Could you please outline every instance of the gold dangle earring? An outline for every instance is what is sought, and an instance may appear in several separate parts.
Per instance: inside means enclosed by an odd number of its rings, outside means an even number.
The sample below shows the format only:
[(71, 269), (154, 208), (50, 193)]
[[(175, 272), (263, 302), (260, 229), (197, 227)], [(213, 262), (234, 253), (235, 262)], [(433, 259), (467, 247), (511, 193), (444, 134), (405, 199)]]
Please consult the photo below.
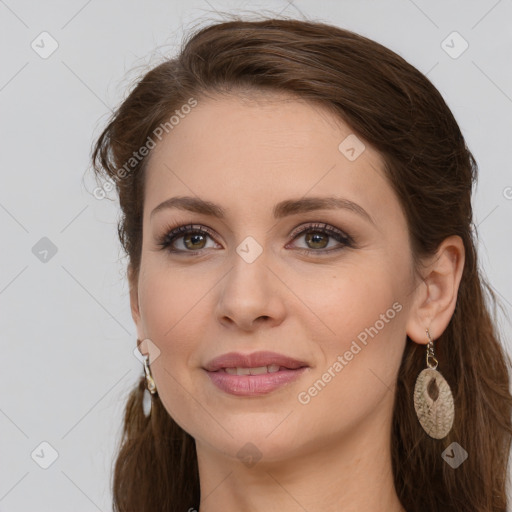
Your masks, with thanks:
[(149, 355), (144, 355), (144, 368), (146, 380), (147, 389), (149, 390), (151, 394), (155, 394), (156, 392), (156, 385), (152, 376), (151, 371), (149, 365)]
[(434, 345), (428, 328), (426, 330), (428, 341), (426, 356), (426, 363), (428, 367), (422, 370), (417, 378), (414, 390), (414, 406), (419, 421), (422, 427), (429, 436), (435, 439), (442, 439), (446, 437), (452, 428), (454, 419), (454, 405), (453, 396), (449, 384), (437, 369), (438, 361), (434, 354)]
[[(157, 391), (155, 382), (151, 373), (149, 362), (149, 355), (143, 355), (142, 353), (145, 378), (146, 388), (144, 392), (143, 402), (142, 405), (144, 414), (147, 418), (151, 415), (152, 405), (152, 397)], [(140, 340), (137, 340), (138, 345), (140, 344)]]

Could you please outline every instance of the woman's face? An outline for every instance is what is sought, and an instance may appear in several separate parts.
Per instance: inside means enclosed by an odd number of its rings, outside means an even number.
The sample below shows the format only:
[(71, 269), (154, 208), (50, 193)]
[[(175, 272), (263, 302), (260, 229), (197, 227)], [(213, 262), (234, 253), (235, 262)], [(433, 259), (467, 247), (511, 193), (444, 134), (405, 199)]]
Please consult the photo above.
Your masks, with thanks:
[[(407, 323), (415, 282), (406, 221), (398, 201), (382, 172), (383, 162), (376, 150), (354, 136), (350, 128), (321, 107), (293, 99), (267, 95), (267, 100), (249, 101), (234, 96), (203, 99), (153, 148), (146, 172), (142, 259), (139, 276), (131, 291), (132, 311), (140, 339), (149, 339), (155, 347), (151, 368), (162, 403), (176, 422), (196, 439), (197, 448), (233, 457), (274, 461), (323, 450), (363, 432), (369, 440), (376, 431), (389, 438), (395, 381), (406, 341)], [(304, 369), (284, 369), (295, 365), (274, 359), (278, 373), (268, 357), (252, 361), (258, 370), (205, 370), (211, 360), (233, 351), (243, 356), (263, 351), (276, 353), (300, 362)], [(159, 244), (172, 229), (185, 226), (165, 248)], [(190, 198), (170, 207), (155, 208), (172, 198)], [(221, 367), (248, 366), (249, 362), (221, 361)]]

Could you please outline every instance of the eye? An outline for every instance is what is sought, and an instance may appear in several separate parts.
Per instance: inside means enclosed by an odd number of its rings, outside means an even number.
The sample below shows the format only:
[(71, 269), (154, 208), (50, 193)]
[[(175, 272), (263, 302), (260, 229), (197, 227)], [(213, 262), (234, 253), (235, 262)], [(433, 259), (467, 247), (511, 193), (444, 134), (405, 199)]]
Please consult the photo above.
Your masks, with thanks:
[[(301, 227), (299, 231), (295, 231), (292, 235), (294, 240), (300, 237), (305, 237), (305, 243), (309, 245), (305, 248), (298, 248), (300, 252), (308, 254), (320, 254), (331, 253), (347, 247), (353, 247), (354, 243), (353, 239), (342, 231), (327, 224), (326, 223), (309, 225), (305, 227)], [(334, 248), (329, 248), (329, 243), (333, 241), (337, 242), (338, 248), (334, 242)]]
[[(170, 231), (166, 231), (163, 236), (158, 239), (158, 245), (172, 253), (180, 253), (187, 252), (191, 254), (197, 254), (193, 251), (199, 251), (208, 247), (206, 246), (207, 238), (213, 239), (213, 233), (207, 228), (197, 225), (186, 225), (184, 226), (180, 226)], [(176, 245), (181, 245), (181, 247), (176, 247)]]

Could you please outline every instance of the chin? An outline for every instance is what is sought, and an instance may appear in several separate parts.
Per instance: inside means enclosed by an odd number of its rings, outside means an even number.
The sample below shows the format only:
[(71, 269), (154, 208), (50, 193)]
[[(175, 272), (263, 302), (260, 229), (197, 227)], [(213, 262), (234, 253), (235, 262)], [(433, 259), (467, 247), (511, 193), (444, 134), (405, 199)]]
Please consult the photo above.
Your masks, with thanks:
[(220, 437), (211, 438), (211, 432), (202, 432), (199, 438), (212, 449), (217, 450), (221, 454), (230, 458), (238, 460), (248, 467), (257, 464), (261, 467), (265, 464), (273, 464), (286, 461), (299, 453), (301, 444), (293, 434), (285, 429), (277, 432), (280, 427), (276, 427), (276, 422), (262, 422), (259, 427), (255, 426), (248, 428), (246, 423), (236, 428), (227, 429), (234, 437), (226, 433)]

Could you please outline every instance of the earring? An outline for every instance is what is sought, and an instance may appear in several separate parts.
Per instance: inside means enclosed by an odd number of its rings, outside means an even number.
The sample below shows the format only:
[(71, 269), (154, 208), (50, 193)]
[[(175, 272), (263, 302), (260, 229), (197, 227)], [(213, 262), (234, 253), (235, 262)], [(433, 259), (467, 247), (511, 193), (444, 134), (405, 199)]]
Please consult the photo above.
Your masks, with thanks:
[(144, 365), (144, 369), (146, 380), (147, 389), (149, 390), (151, 394), (155, 394), (156, 392), (156, 385), (153, 378), (151, 374), (151, 371), (149, 365), (149, 357), (148, 355), (144, 355), (144, 361), (143, 359)]
[(448, 383), (437, 369), (438, 361), (434, 354), (433, 342), (428, 328), (426, 330), (428, 341), (426, 356), (426, 363), (428, 367), (422, 370), (417, 378), (414, 390), (414, 406), (419, 422), (427, 434), (434, 439), (442, 439), (446, 437), (452, 428), (454, 419), (454, 404), (452, 392)]
[(149, 358), (148, 354), (143, 356), (144, 369), (146, 380), (146, 388), (144, 391), (143, 401), (142, 405), (144, 414), (147, 419), (151, 416), (152, 406), (152, 397), (156, 392), (156, 385), (150, 371), (149, 364)]

